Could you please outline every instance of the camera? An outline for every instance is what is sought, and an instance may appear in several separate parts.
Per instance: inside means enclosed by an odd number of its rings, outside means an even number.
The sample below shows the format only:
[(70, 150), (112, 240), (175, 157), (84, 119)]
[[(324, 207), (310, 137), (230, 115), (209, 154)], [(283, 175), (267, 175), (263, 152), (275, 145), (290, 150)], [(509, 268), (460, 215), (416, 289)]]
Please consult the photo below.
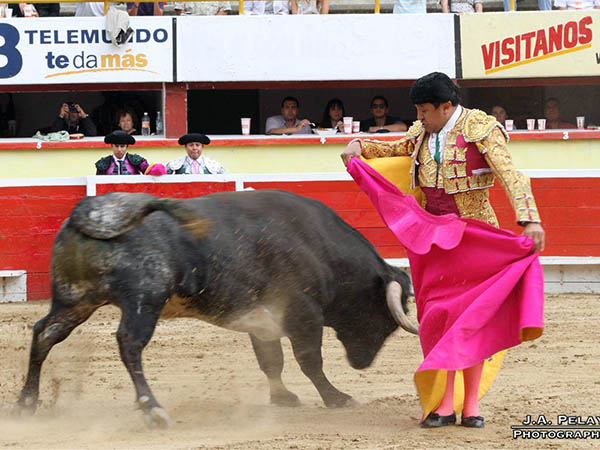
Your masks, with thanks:
[(69, 112), (77, 113), (78, 111), (73, 102), (68, 102), (67, 105), (69, 109)]

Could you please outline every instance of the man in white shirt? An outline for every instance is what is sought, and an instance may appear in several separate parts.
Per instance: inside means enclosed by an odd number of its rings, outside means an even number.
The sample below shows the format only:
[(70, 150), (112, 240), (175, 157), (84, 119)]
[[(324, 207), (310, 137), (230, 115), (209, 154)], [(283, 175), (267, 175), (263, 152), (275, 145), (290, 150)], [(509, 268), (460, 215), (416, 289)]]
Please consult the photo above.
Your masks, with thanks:
[(227, 173), (226, 169), (218, 162), (202, 155), (204, 145), (210, 144), (210, 139), (205, 135), (197, 133), (191, 133), (180, 137), (178, 141), (179, 145), (184, 145), (186, 150), (187, 156), (183, 156), (170, 161), (166, 165), (167, 174), (222, 174)]
[(579, 10), (600, 9), (600, 0), (555, 0), (553, 5), (557, 8), (561, 10)]
[(289, 8), (289, 1), (244, 1), (244, 15), (286, 15), (290, 13)]
[(295, 97), (288, 96), (282, 100), (281, 107), (281, 115), (272, 116), (267, 119), (265, 129), (266, 134), (276, 134), (280, 135), (287, 134), (312, 134), (312, 131), (310, 127), (311, 122), (308, 119), (298, 120), (299, 102)]

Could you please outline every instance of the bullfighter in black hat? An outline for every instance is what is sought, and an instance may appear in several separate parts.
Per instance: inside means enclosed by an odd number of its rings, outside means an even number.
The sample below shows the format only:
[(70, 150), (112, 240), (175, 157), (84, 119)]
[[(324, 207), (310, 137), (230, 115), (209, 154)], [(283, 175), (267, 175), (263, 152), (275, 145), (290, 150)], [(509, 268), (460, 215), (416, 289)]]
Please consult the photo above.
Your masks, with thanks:
[(178, 141), (179, 145), (184, 145), (187, 153), (188, 154), (170, 161), (166, 164), (167, 174), (222, 174), (227, 173), (226, 169), (218, 162), (202, 155), (203, 146), (210, 144), (210, 139), (203, 134), (195, 133), (191, 133), (180, 137)]
[(112, 145), (113, 154), (102, 158), (95, 163), (97, 171), (96, 175), (127, 175), (144, 174), (148, 167), (148, 163), (145, 158), (141, 157), (140, 155), (128, 153), (128, 146), (136, 144), (135, 138), (124, 131), (117, 130), (104, 137), (104, 143)]
[[(453, 214), (482, 221), (497, 227), (498, 222), (489, 200), (489, 189), (497, 178), (503, 186), (516, 214), (516, 222), (524, 227), (523, 234), (533, 239), (533, 251), (543, 251), (545, 237), (528, 178), (515, 169), (507, 145), (509, 137), (501, 124), (481, 110), (463, 108), (459, 103), (459, 88), (446, 74), (435, 72), (416, 80), (410, 91), (410, 97), (416, 108), (418, 120), (411, 126), (402, 140), (384, 142), (366, 139), (357, 139), (350, 142), (341, 156), (346, 165), (352, 157), (362, 156), (368, 159), (395, 156), (410, 156), (412, 160), (410, 172), (413, 188), (418, 185), (424, 194), (424, 209), (435, 215)], [(484, 426), (484, 419), (479, 414), (478, 399), (486, 390), (493, 379), (490, 365), (482, 361), (461, 369), (464, 380), (464, 397), (461, 390), (454, 391), (456, 370), (446, 370), (434, 381), (432, 376), (423, 390), (415, 378), (419, 394), (429, 392), (421, 398), (424, 411), (422, 427), (440, 427), (456, 423), (455, 406), (462, 411), (461, 426), (480, 428)], [(439, 327), (443, 331), (457, 317), (440, 317)], [(459, 352), (464, 350), (459, 342), (454, 342), (454, 348)], [(465, 269), (465, 277), (471, 276), (470, 270)], [(461, 311), (455, 310), (453, 316), (458, 316)], [(418, 299), (425, 303), (429, 299)]]

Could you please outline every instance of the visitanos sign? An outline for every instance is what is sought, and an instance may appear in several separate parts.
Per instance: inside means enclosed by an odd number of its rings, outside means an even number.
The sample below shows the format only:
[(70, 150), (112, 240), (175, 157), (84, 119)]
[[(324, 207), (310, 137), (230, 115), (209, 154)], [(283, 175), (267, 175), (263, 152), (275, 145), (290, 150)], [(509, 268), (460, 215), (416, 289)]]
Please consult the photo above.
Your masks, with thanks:
[(171, 18), (131, 18), (130, 25), (134, 30), (129, 42), (119, 47), (112, 44), (105, 29), (105, 17), (81, 17), (77, 18), (12, 19), (0, 21), (0, 85), (35, 84), (58, 84), (108, 82), (167, 82), (173, 80), (173, 43)]
[(517, 15), (509, 13), (490, 14), (490, 19), (483, 21), (477, 21), (471, 16), (461, 16), (461, 47), (463, 78), (517, 78), (534, 77), (595, 76), (600, 75), (600, 10), (588, 10), (584, 11), (544, 12), (521, 13)]

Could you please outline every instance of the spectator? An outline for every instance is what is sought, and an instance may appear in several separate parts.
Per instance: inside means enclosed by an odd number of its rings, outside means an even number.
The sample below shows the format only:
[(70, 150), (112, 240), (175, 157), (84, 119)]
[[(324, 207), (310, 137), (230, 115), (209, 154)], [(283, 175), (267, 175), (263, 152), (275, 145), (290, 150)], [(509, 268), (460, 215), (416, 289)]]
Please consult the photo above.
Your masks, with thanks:
[(12, 9), (12, 17), (26, 17), (26, 8), (27, 6), (31, 7), (31, 17), (39, 17), (39, 13), (33, 5), (34, 4), (22, 3), (8, 5), (8, 8)]
[(103, 91), (104, 101), (100, 106), (96, 108), (91, 115), (92, 119), (97, 127), (98, 135), (106, 135), (118, 128), (118, 118), (117, 114), (123, 110), (131, 111), (134, 121), (134, 125), (139, 131), (139, 119), (145, 111), (150, 111), (155, 109), (153, 104), (149, 106), (144, 104), (137, 93), (116, 91)]
[(231, 14), (231, 7), (228, 1), (198, 1), (194, 2), (174, 2), (174, 9), (177, 15), (201, 15), (205, 16), (214, 15), (227, 15)]
[(375, 96), (371, 101), (370, 107), (373, 118), (361, 121), (361, 131), (373, 133), (383, 129), (393, 132), (402, 132), (407, 130), (408, 128), (406, 123), (399, 119), (388, 115), (389, 108), (387, 99), (382, 96)]
[(92, 121), (79, 104), (70, 102), (62, 104), (59, 114), (52, 125), (51, 130), (53, 132), (64, 130), (70, 134), (81, 133), (87, 136), (96, 136), (97, 132), (96, 127)]
[(417, 13), (424, 14), (427, 12), (426, 7), (426, 0), (394, 0), (393, 14), (398, 14)]
[(191, 133), (180, 137), (178, 141), (179, 145), (184, 145), (188, 156), (183, 156), (170, 161), (166, 165), (166, 170), (168, 174), (222, 174), (227, 173), (226, 169), (218, 162), (202, 155), (203, 146), (210, 144), (210, 139), (205, 135), (197, 133)]
[(95, 164), (97, 170), (96, 175), (129, 175), (144, 174), (148, 168), (148, 163), (145, 158), (141, 157), (140, 155), (128, 153), (128, 145), (134, 145), (136, 141), (134, 137), (121, 130), (116, 130), (105, 137), (104, 142), (111, 145), (113, 154), (98, 160)]
[(290, 0), (291, 14), (329, 14), (329, 0)]
[(86, 3), (80, 2), (82, 3), (77, 3), (77, 6), (75, 14), (76, 17), (100, 17), (104, 16), (104, 2), (92, 2)]
[(343, 124), (343, 118), (345, 114), (345, 110), (343, 104), (341, 100), (337, 98), (332, 98), (327, 104), (323, 113), (323, 118), (320, 124), (320, 127), (325, 128), (336, 128), (342, 132), (344, 131)]
[(499, 105), (495, 105), (492, 109), (491, 114), (495, 117), (497, 121), (503, 125), (504, 125), (505, 122), (507, 118), (507, 114), (505, 108)]
[(312, 134), (312, 131), (310, 127), (311, 122), (308, 119), (298, 120), (299, 101), (294, 97), (288, 96), (282, 100), (281, 107), (281, 115), (273, 116), (269, 117), (266, 122), (266, 134)]
[(116, 116), (117, 118), (117, 124), (120, 130), (124, 131), (128, 134), (133, 135), (137, 135), (140, 133), (136, 127), (138, 127), (138, 122), (137, 118), (135, 114), (132, 110), (128, 109), (124, 109), (119, 111)]
[(0, 93), (0, 136), (7, 138), (16, 136), (17, 128), (17, 124), (15, 111), (12, 94), (8, 93)]
[(483, 12), (483, 0), (451, 0), (449, 6), (449, 0), (441, 0), (442, 13), (473, 13), (475, 12), (479, 13)]
[(165, 2), (127, 2), (127, 11), (130, 16), (162, 16)]
[(244, 1), (244, 15), (285, 15), (289, 14), (289, 1)]
[(554, 6), (561, 10), (581, 10), (600, 9), (600, 0), (554, 0)]
[(573, 129), (577, 127), (575, 125), (561, 120), (560, 115), (560, 104), (557, 98), (551, 98), (546, 101), (544, 109), (544, 116), (546, 120), (546, 129)]
[(39, 17), (58, 17), (60, 14), (60, 3), (35, 3), (33, 4), (38, 12)]

